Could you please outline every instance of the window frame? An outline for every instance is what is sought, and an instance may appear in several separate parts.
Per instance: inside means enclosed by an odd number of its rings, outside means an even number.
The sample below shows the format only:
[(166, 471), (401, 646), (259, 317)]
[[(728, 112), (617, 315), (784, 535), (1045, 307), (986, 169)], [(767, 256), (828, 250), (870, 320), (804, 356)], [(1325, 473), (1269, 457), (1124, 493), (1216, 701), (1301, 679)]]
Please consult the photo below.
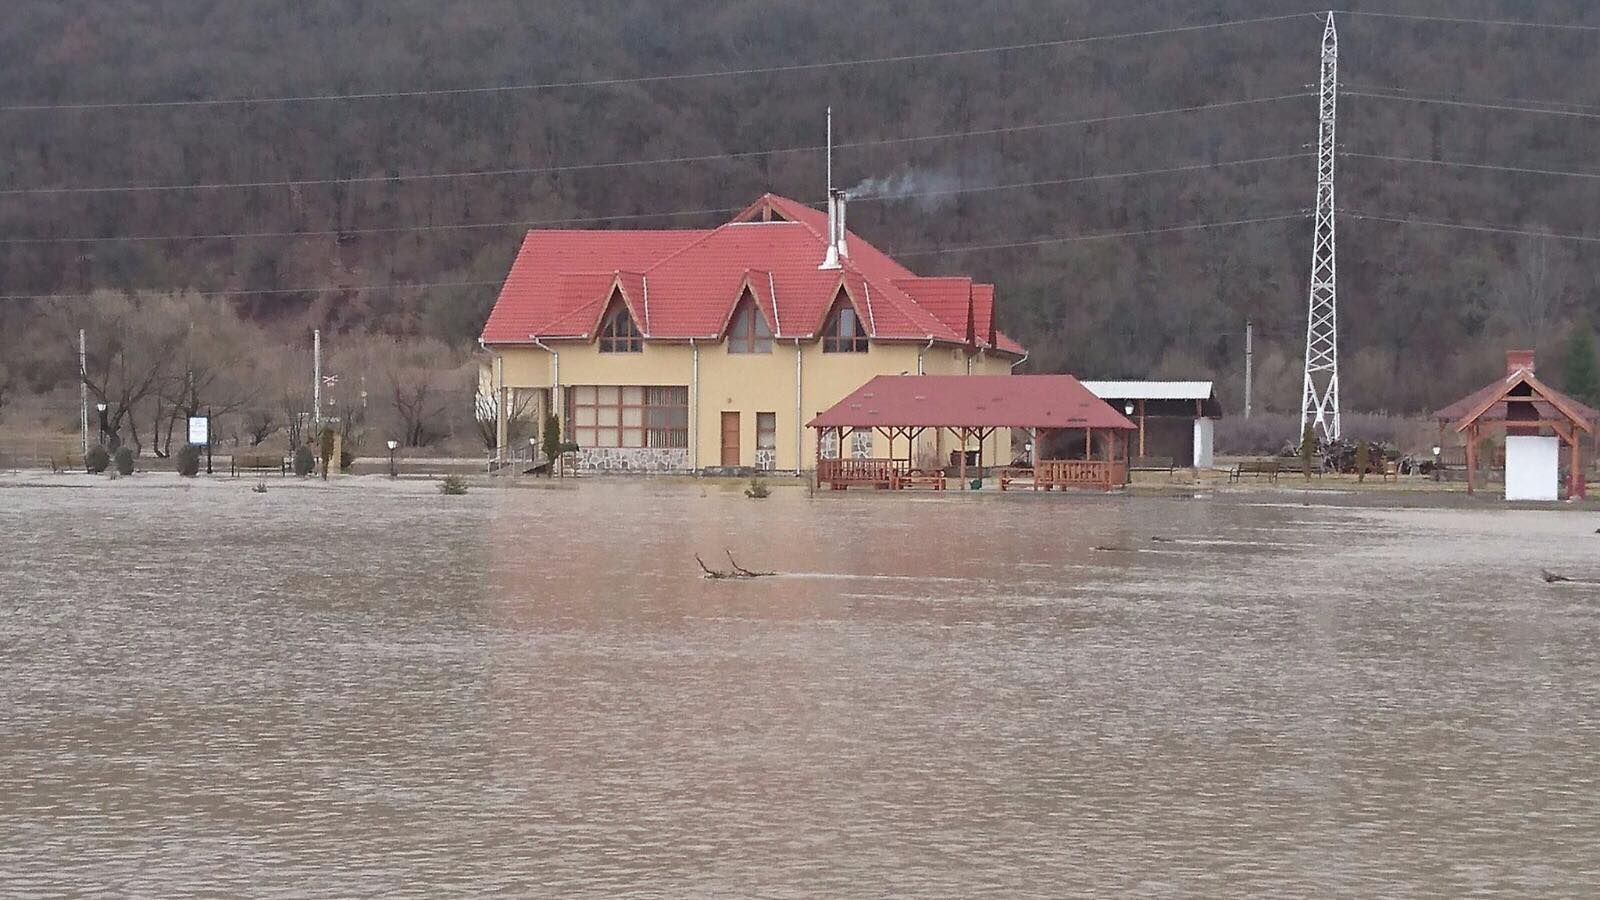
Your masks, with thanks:
[[(837, 302), (825, 322), (822, 334), (822, 349), (824, 353), (864, 353), (869, 351), (870, 341), (864, 322), (851, 304), (842, 300)], [(842, 331), (847, 312), (853, 325), (853, 333), (846, 335)]]
[(747, 290), (734, 312), (727, 335), (727, 349), (730, 354), (772, 354), (775, 337), (762, 311)]
[(625, 353), (642, 352), (644, 337), (627, 306), (619, 301), (614, 303), (611, 309), (604, 317), (598, 335), (598, 351), (602, 353)]
[[(576, 385), (566, 388), (564, 434), (583, 449), (689, 449), (688, 390), (687, 386), (605, 385)], [(588, 422), (580, 422), (580, 411), (593, 410)], [(602, 441), (601, 437), (607, 431), (614, 436), (612, 440)]]

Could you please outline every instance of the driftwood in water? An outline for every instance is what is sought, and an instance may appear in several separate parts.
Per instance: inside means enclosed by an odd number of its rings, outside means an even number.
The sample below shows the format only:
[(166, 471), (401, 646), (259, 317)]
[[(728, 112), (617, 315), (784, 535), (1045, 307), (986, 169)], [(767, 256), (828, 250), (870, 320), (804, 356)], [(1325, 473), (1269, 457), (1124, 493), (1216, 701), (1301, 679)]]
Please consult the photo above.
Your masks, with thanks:
[(741, 566), (733, 557), (730, 550), (724, 550), (733, 568), (729, 571), (713, 570), (705, 564), (699, 555), (695, 555), (696, 561), (707, 577), (713, 579), (745, 579), (776, 576), (776, 572), (758, 571), (752, 571)]
[(1544, 581), (1551, 584), (1558, 583), (1567, 583), (1593, 585), (1600, 585), (1600, 578), (1584, 578), (1567, 576), (1551, 572), (1547, 570), (1542, 570), (1541, 574)]

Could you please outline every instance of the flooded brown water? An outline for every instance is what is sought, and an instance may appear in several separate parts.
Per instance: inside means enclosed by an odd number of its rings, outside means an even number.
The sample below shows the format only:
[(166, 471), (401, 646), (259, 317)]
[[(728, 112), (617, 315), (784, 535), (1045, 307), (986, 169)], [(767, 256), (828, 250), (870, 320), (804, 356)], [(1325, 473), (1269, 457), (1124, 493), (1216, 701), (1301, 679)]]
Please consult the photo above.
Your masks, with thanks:
[[(1600, 588), (1543, 584), (1539, 568), (1600, 575), (1600, 521), (1588, 513), (1309, 507), (1287, 493), (1187, 499), (1047, 495), (817, 498), (784, 489), (760, 504), (719, 488), (591, 481), (578, 490), (477, 490), (462, 498), (371, 479), (332, 488), (201, 484), (182, 489), (154, 476), (87, 489), (0, 486), (0, 894), (12, 896), (1068, 897), (1595, 896), (1600, 877)], [(702, 579), (692, 554), (719, 565), (724, 548), (781, 576), (751, 583)]]

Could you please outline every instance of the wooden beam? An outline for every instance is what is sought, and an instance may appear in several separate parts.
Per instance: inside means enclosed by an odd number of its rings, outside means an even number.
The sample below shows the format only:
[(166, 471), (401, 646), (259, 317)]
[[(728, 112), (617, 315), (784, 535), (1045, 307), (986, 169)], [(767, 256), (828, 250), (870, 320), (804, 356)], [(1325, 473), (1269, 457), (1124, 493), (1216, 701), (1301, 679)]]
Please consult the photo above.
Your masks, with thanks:
[(1138, 435), (1139, 456), (1147, 456), (1146, 447), (1146, 400), (1141, 398), (1138, 401), (1139, 430)]

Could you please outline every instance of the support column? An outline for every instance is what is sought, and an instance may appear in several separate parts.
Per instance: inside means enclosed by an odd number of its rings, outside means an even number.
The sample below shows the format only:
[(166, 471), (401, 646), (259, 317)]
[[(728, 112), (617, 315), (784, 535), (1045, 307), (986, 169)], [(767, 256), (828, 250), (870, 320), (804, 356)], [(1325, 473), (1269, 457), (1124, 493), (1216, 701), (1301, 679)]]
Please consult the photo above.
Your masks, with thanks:
[[(508, 406), (509, 402), (508, 389), (505, 382), (503, 354), (496, 354), (494, 361), (494, 386), (496, 406), (496, 460), (502, 464), (506, 461), (508, 452), (509, 416)], [(530, 467), (533, 462), (530, 456)]]
[(1138, 432), (1138, 444), (1139, 456), (1143, 457), (1147, 455), (1146, 444), (1146, 400), (1141, 398), (1138, 402), (1139, 429)]
[(1477, 471), (1477, 425), (1468, 429), (1467, 436), (1466, 458), (1468, 494), (1475, 494)]
[(961, 490), (966, 491), (968, 488), (966, 473), (966, 447), (968, 435), (968, 430), (964, 427), (959, 430), (960, 442), (958, 466), (958, 478), (960, 482)]

